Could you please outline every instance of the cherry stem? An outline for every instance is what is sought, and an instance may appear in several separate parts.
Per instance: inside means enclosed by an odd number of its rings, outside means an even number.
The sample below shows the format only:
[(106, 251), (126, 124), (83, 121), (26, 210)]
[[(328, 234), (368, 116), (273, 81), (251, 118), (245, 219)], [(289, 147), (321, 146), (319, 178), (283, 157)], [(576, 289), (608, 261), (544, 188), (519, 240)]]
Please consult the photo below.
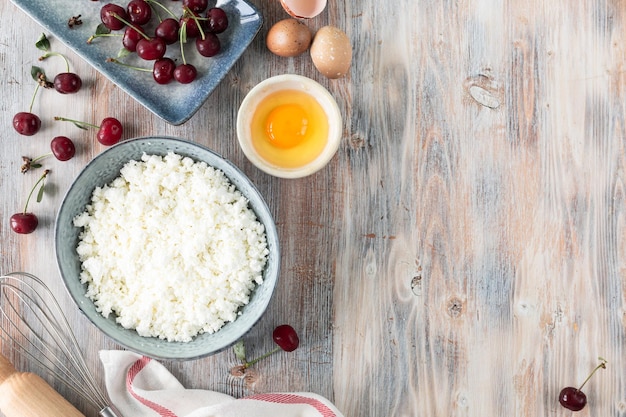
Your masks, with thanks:
[(282, 348), (278, 347), (273, 350), (257, 358), (250, 361), (246, 361), (243, 365), (244, 369), (249, 367), (255, 364), (261, 360), (268, 357), (269, 356), (280, 351), (281, 349)]
[(606, 365), (607, 361), (603, 358), (600, 357), (599, 360), (601, 361), (599, 365), (597, 365), (589, 375), (583, 382), (578, 389), (579, 392), (583, 387), (595, 373), (597, 370), (601, 368), (606, 369)]
[(186, 61), (184, 51), (184, 45), (186, 42), (186, 37), (187, 39), (186, 32), (187, 25), (186, 21), (183, 21), (179, 31), (179, 39), (181, 54), (182, 61), (186, 66)]
[(123, 62), (111, 57), (107, 58), (106, 62), (110, 62), (113, 63), (132, 69), (140, 71), (148, 72), (152, 72), (152, 70), (151, 69), (134, 66)]
[(152, 5), (157, 5), (167, 12), (172, 18), (176, 19), (177, 17), (171, 10), (159, 2), (158, 1), (150, 0), (146, 0), (146, 2)]
[(54, 120), (59, 121), (66, 121), (71, 122), (78, 126), (79, 127), (83, 128), (85, 127), (100, 128), (100, 126), (85, 122), (57, 116), (56, 117), (55, 115)]
[(102, 33), (100, 34), (94, 34), (89, 37), (87, 41), (88, 44), (91, 44), (94, 39), (100, 37), (121, 37), (124, 35), (120, 33)]
[(53, 155), (53, 154), (51, 151), (50, 153), (44, 154), (32, 159), (30, 159), (30, 163), (35, 163), (43, 159)]
[(150, 40), (150, 37), (143, 32), (140, 28), (127, 21), (116, 13), (113, 13), (112, 16), (133, 29), (138, 32), (141, 36), (147, 40)]
[(62, 54), (57, 52), (48, 52), (40, 57), (39, 56), (39, 60), (42, 61), (51, 56), (59, 56), (63, 58), (65, 62), (66, 66), (66, 72), (70, 72), (69, 62), (67, 58)]
[(32, 188), (28, 196), (24, 209), (23, 213), (25, 214), (27, 213), (27, 209), (31, 198), (35, 190), (39, 184), (43, 182), (49, 173), (50, 172), (47, 168), (42, 175), (35, 184)]
[(37, 83), (29, 105), (29, 112), (32, 113), (32, 109), (34, 105), (35, 98), (40, 87), (40, 85), (41, 84)]

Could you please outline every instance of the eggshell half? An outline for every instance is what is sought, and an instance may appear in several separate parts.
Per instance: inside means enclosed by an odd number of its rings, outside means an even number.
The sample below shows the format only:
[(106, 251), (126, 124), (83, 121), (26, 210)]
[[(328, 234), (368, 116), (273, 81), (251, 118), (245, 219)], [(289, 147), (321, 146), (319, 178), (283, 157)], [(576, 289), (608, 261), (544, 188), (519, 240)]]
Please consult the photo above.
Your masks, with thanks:
[(350, 40), (345, 32), (333, 26), (326, 26), (319, 29), (315, 35), (312, 42), (310, 52), (313, 63), (318, 70), (326, 77), (332, 79), (340, 78), (346, 75), (351, 65), (352, 51)]
[(328, 0), (281, 0), (281, 4), (287, 13), (293, 17), (300, 18), (312, 18), (318, 15), (325, 9)]

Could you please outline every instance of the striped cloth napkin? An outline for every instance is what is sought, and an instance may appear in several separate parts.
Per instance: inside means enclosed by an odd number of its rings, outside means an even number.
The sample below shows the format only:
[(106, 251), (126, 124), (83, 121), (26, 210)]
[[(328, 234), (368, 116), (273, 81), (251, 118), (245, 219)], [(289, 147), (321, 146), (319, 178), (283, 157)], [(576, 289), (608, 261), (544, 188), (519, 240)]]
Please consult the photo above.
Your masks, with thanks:
[(106, 387), (113, 406), (125, 417), (284, 417), (343, 417), (336, 407), (324, 397), (310, 393), (277, 393), (259, 394), (238, 399), (218, 392), (185, 388), (164, 366), (157, 361), (129, 351), (111, 350), (102, 350), (99, 355), (105, 371)]

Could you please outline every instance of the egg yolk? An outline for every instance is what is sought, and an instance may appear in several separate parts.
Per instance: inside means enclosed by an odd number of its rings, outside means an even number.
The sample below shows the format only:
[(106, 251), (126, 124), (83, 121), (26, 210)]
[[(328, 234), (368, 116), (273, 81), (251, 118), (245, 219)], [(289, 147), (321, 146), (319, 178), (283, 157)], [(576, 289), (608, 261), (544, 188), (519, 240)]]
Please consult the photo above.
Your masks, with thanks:
[(259, 157), (273, 165), (284, 168), (297, 168), (302, 167), (312, 162), (321, 155), (328, 141), (329, 125), (325, 111), (315, 98), (305, 91), (297, 90), (281, 90), (272, 93), (263, 98), (257, 105), (253, 114), (250, 127), (252, 136), (252, 144)]
[(269, 114), (267, 118), (267, 125), (266, 129), (268, 137), (273, 144), (280, 148), (290, 148), (296, 145), (306, 138), (308, 123), (308, 118), (306, 113), (302, 107), (296, 104), (285, 104), (274, 108)]

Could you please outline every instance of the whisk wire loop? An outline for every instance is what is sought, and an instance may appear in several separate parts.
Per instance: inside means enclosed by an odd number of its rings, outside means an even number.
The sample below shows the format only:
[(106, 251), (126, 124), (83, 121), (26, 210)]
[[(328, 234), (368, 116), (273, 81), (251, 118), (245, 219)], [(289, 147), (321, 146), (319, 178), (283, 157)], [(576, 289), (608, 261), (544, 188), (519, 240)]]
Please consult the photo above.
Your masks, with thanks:
[(57, 300), (45, 283), (35, 276), (27, 273), (10, 273), (0, 277), (0, 339), (20, 353), (27, 356), (86, 401), (98, 409), (101, 416), (121, 417), (109, 407), (107, 398), (97, 384), (85, 361), (76, 338)]

